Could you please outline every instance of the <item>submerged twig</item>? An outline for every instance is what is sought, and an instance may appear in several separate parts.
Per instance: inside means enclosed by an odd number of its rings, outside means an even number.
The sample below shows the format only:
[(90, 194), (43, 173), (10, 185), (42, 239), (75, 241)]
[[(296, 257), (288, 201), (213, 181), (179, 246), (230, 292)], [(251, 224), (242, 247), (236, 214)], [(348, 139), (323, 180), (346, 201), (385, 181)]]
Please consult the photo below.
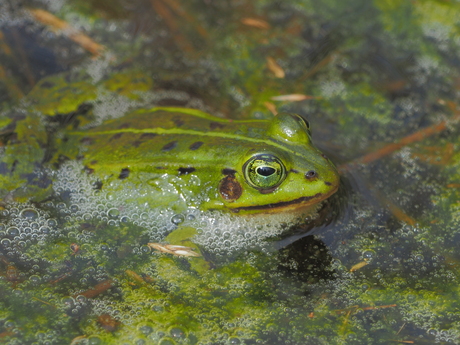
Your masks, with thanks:
[(422, 129), (405, 137), (394, 143), (389, 144), (376, 151), (366, 154), (348, 163), (339, 166), (339, 170), (348, 170), (352, 169), (355, 165), (362, 164), (366, 164), (382, 158), (410, 144), (421, 141), (433, 135), (438, 134), (445, 130), (449, 124), (453, 123), (460, 120), (460, 113), (456, 113), (451, 119), (443, 121), (435, 125), (428, 127)]
[(113, 280), (109, 279), (97, 284), (92, 288), (76, 295), (81, 295), (87, 298), (92, 298), (104, 292), (113, 286), (114, 282)]
[(96, 57), (101, 55), (105, 48), (104, 46), (97, 43), (89, 37), (73, 27), (65, 21), (60, 19), (52, 14), (44, 10), (38, 9), (29, 9), (30, 12), (36, 20), (50, 27), (56, 31), (60, 31), (69, 38), (76, 43), (91, 53)]

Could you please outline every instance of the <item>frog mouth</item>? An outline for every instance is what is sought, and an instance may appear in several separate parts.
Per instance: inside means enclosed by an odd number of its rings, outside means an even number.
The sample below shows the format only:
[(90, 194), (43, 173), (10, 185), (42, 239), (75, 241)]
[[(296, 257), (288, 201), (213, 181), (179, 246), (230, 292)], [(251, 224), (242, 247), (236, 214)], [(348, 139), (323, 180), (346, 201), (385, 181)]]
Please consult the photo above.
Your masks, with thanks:
[(242, 206), (234, 208), (231, 208), (231, 211), (235, 213), (244, 212), (251, 212), (258, 213), (256, 212), (267, 213), (273, 213), (287, 211), (294, 211), (298, 209), (303, 208), (317, 204), (321, 201), (326, 199), (332, 195), (338, 190), (338, 186), (327, 193), (318, 193), (312, 196), (301, 197), (293, 200), (281, 202), (262, 205), (246, 206)]

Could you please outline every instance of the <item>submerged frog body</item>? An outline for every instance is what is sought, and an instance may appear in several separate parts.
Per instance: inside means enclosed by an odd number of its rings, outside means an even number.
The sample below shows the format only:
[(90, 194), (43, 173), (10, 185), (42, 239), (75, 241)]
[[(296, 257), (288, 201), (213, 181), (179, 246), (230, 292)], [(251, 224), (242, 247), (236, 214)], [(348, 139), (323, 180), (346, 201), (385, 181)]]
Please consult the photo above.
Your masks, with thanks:
[(84, 166), (87, 173), (98, 180), (97, 187), (116, 198), (120, 195), (127, 201), (158, 208), (173, 209), (177, 214), (191, 208), (199, 211), (218, 210), (234, 214), (266, 215), (276, 213), (291, 214), (294, 218), (311, 213), (321, 202), (336, 192), (339, 182), (337, 170), (324, 154), (312, 145), (308, 123), (298, 115), (282, 113), (271, 120), (241, 120), (235, 121), (217, 118), (197, 110), (165, 107), (134, 112), (124, 117), (110, 121), (87, 131), (68, 132), (62, 143), (62, 154), (70, 158), (78, 158)]

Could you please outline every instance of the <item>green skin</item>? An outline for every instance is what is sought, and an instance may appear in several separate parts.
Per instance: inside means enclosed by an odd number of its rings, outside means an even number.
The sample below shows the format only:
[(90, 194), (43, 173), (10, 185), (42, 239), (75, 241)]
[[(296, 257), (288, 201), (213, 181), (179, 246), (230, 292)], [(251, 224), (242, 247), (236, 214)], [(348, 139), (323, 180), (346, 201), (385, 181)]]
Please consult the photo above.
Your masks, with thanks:
[[(175, 207), (180, 209), (182, 205), (203, 210), (222, 210), (240, 214), (260, 214), (284, 212), (305, 213), (337, 191), (339, 178), (336, 168), (321, 152), (312, 145), (307, 122), (297, 115), (283, 113), (271, 120), (242, 120), (234, 121), (215, 117), (197, 110), (171, 107), (137, 111), (123, 117), (106, 122), (102, 125), (87, 131), (70, 132), (63, 142), (63, 153), (72, 158), (80, 156), (85, 167), (101, 181), (103, 189), (112, 188), (114, 193), (121, 191), (127, 186), (141, 188), (146, 198), (137, 202), (148, 202), (153, 206)], [(249, 163), (255, 156), (259, 157), (254, 164)], [(75, 148), (84, 146), (77, 154)], [(262, 172), (259, 167), (269, 170)]]

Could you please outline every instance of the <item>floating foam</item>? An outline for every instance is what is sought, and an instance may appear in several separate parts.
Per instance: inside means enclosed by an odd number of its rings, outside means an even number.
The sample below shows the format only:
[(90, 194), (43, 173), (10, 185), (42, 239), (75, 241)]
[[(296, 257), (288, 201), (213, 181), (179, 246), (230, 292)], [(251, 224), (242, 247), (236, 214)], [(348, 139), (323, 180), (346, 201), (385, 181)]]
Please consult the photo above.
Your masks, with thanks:
[(118, 226), (128, 223), (143, 227), (151, 242), (162, 242), (168, 234), (179, 226), (185, 226), (197, 229), (197, 234), (193, 240), (207, 250), (213, 252), (234, 252), (244, 248), (260, 247), (263, 240), (278, 235), (287, 228), (292, 221), (292, 217), (284, 214), (270, 214), (260, 217), (236, 215), (217, 211), (203, 211), (190, 207), (178, 214), (171, 208), (155, 207), (153, 203), (137, 203), (136, 200), (145, 200), (145, 192), (133, 184), (125, 181), (114, 181), (110, 182), (112, 188), (98, 190), (94, 188), (98, 182), (96, 178), (83, 172), (83, 165), (75, 161), (68, 161), (56, 173), (56, 178), (53, 186), (57, 194), (68, 195), (69, 201), (69, 206), (63, 206), (63, 212), (67, 212), (70, 218), (87, 220), (95, 219), (104, 221), (111, 225)]

